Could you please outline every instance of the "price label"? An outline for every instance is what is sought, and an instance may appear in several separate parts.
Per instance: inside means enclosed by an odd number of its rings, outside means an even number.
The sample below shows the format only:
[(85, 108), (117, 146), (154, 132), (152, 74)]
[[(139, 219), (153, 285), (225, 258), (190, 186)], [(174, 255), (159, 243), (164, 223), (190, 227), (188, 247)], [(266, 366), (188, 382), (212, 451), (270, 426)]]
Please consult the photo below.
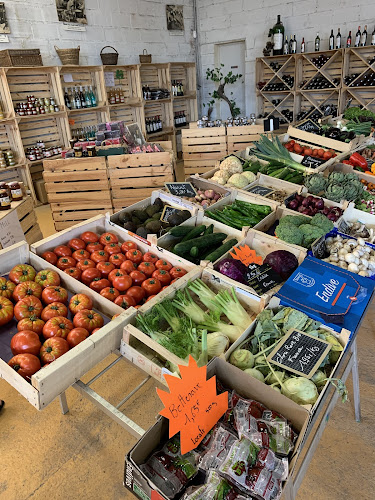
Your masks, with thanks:
[(246, 274), (246, 278), (249, 285), (252, 288), (259, 294), (257, 295), (262, 295), (272, 289), (276, 286), (280, 284), (284, 281), (279, 274), (274, 271), (269, 265), (265, 264), (260, 265), (252, 264)]
[(321, 128), (320, 126), (311, 119), (307, 119), (296, 126), (296, 128), (303, 131), (310, 132), (316, 134), (320, 132)]
[(301, 164), (309, 168), (316, 168), (321, 165), (325, 163), (326, 163), (327, 160), (321, 159), (323, 158), (314, 157), (307, 155), (302, 159)]
[(105, 84), (106, 87), (114, 87), (115, 85), (115, 74), (112, 72), (104, 72), (104, 76)]
[(315, 258), (322, 259), (326, 257), (327, 251), (325, 240), (325, 236), (322, 236), (312, 244), (312, 248), (311, 249), (313, 254)]
[(181, 211), (181, 208), (177, 208), (167, 205), (164, 208), (164, 209), (160, 218), (160, 221), (165, 222), (167, 222), (169, 217), (175, 213)]
[(298, 192), (295, 192), (293, 193), (287, 197), (284, 201), (285, 206), (288, 207), (289, 203), (293, 200), (294, 200), (297, 193)]
[(260, 195), (261, 196), (267, 196), (275, 191), (273, 190), (275, 189), (266, 187), (266, 186), (257, 185), (248, 189), (247, 192)]
[(165, 408), (159, 414), (169, 419), (169, 438), (180, 432), (181, 453), (184, 454), (196, 448), (203, 439), (218, 421), (228, 408), (228, 393), (217, 395), (216, 390), (216, 376), (207, 380), (207, 366), (199, 367), (194, 359), (190, 355), (188, 366), (179, 366), (182, 379), (165, 374), (165, 379), (168, 385), (170, 393), (157, 389), (158, 394)]
[(0, 244), (2, 248), (6, 248), (21, 241), (25, 240), (25, 236), (20, 224), (17, 214), (17, 210), (14, 210), (0, 220)]
[(194, 197), (198, 194), (197, 193), (193, 185), (189, 182), (173, 182), (169, 183), (165, 183), (165, 186), (169, 192), (173, 195), (181, 197)]
[(338, 231), (345, 234), (349, 235), (350, 231), (350, 227), (342, 217), (338, 222)]
[(73, 80), (73, 75), (69, 73), (65, 73), (64, 75), (63, 73), (63, 79), (65, 83), (71, 83), (75, 80)]

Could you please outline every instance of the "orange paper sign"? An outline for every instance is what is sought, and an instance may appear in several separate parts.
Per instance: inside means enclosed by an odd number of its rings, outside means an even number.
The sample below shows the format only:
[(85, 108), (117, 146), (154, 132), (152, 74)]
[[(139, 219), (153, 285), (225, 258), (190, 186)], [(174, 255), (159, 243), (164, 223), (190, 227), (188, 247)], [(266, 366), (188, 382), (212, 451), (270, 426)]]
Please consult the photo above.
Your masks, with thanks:
[(164, 500), (164, 496), (163, 498), (157, 491), (153, 490), (151, 492), (151, 500)]
[(169, 419), (169, 438), (180, 432), (181, 453), (184, 454), (196, 448), (206, 435), (211, 430), (228, 408), (228, 393), (217, 395), (216, 390), (216, 376), (207, 380), (207, 366), (199, 367), (194, 359), (190, 356), (188, 366), (179, 366), (182, 379), (169, 375), (165, 375), (170, 393), (157, 389), (157, 392), (165, 407), (159, 414)]
[(253, 263), (255, 263), (261, 265), (263, 261), (262, 257), (256, 255), (256, 252), (249, 247), (248, 245), (244, 245), (244, 246), (234, 248), (234, 252), (229, 253), (233, 258), (241, 261), (241, 262), (247, 266)]

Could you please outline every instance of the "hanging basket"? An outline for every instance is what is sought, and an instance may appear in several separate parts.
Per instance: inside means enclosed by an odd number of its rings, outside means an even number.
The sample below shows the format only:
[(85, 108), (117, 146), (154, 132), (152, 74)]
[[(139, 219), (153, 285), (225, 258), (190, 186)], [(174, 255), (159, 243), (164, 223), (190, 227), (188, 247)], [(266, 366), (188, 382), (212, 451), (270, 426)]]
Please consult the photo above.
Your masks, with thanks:
[[(116, 49), (110, 46), (106, 46), (101, 50), (100, 54), (103, 66), (104, 65), (117, 65), (118, 59), (119, 54)], [(114, 53), (103, 53), (103, 50), (107, 48), (111, 48), (116, 52)]]
[(77, 47), (79, 48), (64, 49), (60, 49), (56, 46), (55, 45), (55, 49), (61, 61), (62, 65), (79, 65), (79, 60), (80, 46)]
[(147, 50), (145, 48), (143, 51), (143, 54), (139, 55), (140, 61), (140, 63), (151, 63), (152, 61), (152, 56), (151, 54), (147, 54)]

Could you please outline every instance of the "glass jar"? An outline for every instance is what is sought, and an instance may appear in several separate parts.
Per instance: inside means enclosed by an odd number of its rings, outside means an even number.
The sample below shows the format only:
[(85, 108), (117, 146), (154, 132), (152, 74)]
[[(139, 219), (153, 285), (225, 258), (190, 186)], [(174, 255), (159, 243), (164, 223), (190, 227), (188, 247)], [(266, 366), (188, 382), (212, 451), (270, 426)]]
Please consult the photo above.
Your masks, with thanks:
[(12, 201), (19, 201), (23, 199), (23, 195), (21, 187), (19, 183), (17, 182), (12, 182), (8, 184), (11, 194)]
[(5, 189), (0, 189), (0, 210), (7, 210), (11, 208), (11, 202), (8, 191)]
[(74, 156), (77, 158), (82, 158), (83, 154), (82, 156), (82, 146), (76, 146), (73, 148), (74, 152)]
[(97, 156), (96, 147), (97, 146), (92, 145), (91, 146), (87, 146), (87, 156), (90, 157), (95, 157)]

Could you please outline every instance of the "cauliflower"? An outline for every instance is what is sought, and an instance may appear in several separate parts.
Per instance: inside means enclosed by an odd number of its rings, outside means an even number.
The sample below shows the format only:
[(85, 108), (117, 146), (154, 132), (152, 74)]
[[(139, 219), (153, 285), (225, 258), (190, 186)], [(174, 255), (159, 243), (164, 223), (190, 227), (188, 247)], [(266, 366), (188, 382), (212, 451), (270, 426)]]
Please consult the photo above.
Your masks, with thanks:
[(222, 161), (220, 165), (220, 170), (226, 172), (230, 175), (243, 172), (243, 170), (241, 162), (236, 156), (229, 156)]
[(301, 245), (303, 241), (303, 234), (298, 227), (293, 224), (289, 223), (280, 224), (276, 227), (275, 234), (276, 236), (285, 242), (297, 245)]
[(256, 175), (250, 171), (245, 171), (241, 174), (246, 177), (248, 181), (248, 183), (250, 183), (256, 180)]
[(228, 185), (233, 186), (239, 188), (243, 188), (249, 184), (247, 177), (242, 174), (238, 173), (234, 174), (229, 178), (229, 179), (227, 183)]
[(315, 240), (326, 234), (325, 230), (320, 227), (312, 225), (313, 224), (302, 224), (298, 229), (300, 230), (303, 235), (303, 241), (302, 246), (306, 247), (304, 248), (309, 248)]
[(218, 170), (211, 179), (212, 181), (216, 182), (221, 185), (225, 185), (227, 182), (230, 176), (230, 174), (224, 171), (220, 170)]
[(334, 226), (333, 222), (329, 220), (326, 216), (320, 213), (318, 213), (313, 216), (311, 220), (311, 224), (320, 228), (325, 231), (325, 234), (329, 233), (334, 227)]

